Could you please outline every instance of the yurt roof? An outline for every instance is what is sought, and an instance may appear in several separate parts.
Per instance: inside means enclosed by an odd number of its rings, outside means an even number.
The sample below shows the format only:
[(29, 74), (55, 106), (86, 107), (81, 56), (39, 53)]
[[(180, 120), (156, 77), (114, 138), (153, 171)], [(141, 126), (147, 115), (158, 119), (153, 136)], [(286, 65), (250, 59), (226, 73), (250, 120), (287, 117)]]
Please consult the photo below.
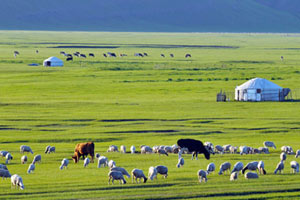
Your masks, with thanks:
[(46, 62), (44, 61), (48, 62), (46, 61), (57, 62), (64, 62), (62, 60), (56, 57), (50, 57), (47, 59), (43, 61)]
[(254, 78), (237, 87), (236, 89), (281, 89), (283, 88), (274, 83), (268, 80), (261, 78)]

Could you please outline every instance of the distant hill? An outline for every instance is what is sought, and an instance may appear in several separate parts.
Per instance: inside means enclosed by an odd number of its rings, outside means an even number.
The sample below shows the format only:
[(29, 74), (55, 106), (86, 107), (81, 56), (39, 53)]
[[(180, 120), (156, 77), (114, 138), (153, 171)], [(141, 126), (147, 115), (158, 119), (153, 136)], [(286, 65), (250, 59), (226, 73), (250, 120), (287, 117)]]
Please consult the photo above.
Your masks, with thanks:
[(300, 0), (1, 0), (0, 13), (0, 29), (5, 30), (69, 30), (92, 31), (123, 31), (168, 32), (300, 32)]

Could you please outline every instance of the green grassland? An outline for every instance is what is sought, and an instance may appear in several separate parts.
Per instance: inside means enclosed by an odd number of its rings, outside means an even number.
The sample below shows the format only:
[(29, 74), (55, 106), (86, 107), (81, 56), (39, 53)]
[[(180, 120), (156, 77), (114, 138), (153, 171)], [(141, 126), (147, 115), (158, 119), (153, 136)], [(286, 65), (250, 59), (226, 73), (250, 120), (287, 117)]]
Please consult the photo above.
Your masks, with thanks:
[[(296, 159), (289, 155), (285, 165), (284, 175), (273, 175), (276, 164), (279, 162), (280, 146), (289, 145), (296, 150), (300, 148), (299, 141), (300, 118), (298, 101), (290, 102), (264, 102), (260, 103), (240, 102), (216, 102), (216, 93), (222, 90), (233, 92), (235, 87), (254, 77), (266, 78), (283, 87), (294, 89), (300, 88), (300, 34), (237, 34), (215, 33), (137, 33), (57, 32), (25, 32), (1, 31), (0, 37), (0, 150), (10, 151), (14, 158), (8, 166), (11, 173), (22, 175), (25, 186), (25, 191), (11, 189), (10, 180), (0, 180), (0, 199), (184, 199), (191, 198), (236, 199), (263, 198), (261, 199), (300, 198), (300, 176), (291, 174), (289, 162)], [(109, 145), (126, 145), (127, 149), (132, 145), (174, 145), (179, 138), (192, 138), (214, 143), (212, 144), (260, 147), (265, 140), (274, 141), (278, 148), (267, 155), (213, 155), (210, 160), (205, 160), (201, 154), (198, 160), (191, 160), (189, 155), (184, 155), (186, 163), (183, 168), (176, 168), (177, 155), (162, 156), (150, 155), (110, 153), (105, 152)], [(157, 181), (150, 181), (145, 184), (132, 184), (130, 179), (126, 185), (108, 185), (107, 168), (98, 169), (94, 162), (84, 169), (82, 160), (77, 164), (70, 162), (68, 170), (59, 170), (60, 161), (65, 157), (71, 159), (76, 142), (95, 141), (95, 151), (113, 160), (128, 171), (138, 167), (148, 173), (149, 166), (166, 165), (169, 169), (169, 175), (167, 179), (159, 177)], [(207, 163), (214, 162), (217, 167), (224, 161), (229, 161), (233, 165), (238, 161), (245, 163), (256, 160), (264, 160), (267, 174), (256, 180), (247, 180), (241, 176), (236, 182), (230, 182), (228, 174), (220, 176), (216, 173), (209, 175), (207, 183), (199, 184), (196, 173), (200, 169), (206, 169)], [(64, 59), (59, 51), (88, 53), (95, 52), (96, 58), (79, 59), (75, 57), (73, 62), (66, 62), (63, 68), (29, 67), (29, 63), (40, 63), (51, 55)], [(42, 154), (42, 163), (37, 165), (34, 174), (26, 174), (28, 164), (21, 166), (19, 147), (23, 144), (31, 146), (36, 154)], [(109, 51), (117, 53), (127, 53), (128, 57), (104, 58), (101, 54)], [(56, 153), (48, 155), (43, 154), (46, 145), (56, 146)], [(96, 46), (100, 48), (54, 48), (58, 46)], [(142, 58), (132, 56), (137, 52), (147, 52), (150, 56)], [(13, 57), (13, 50), (17, 50), (21, 53), (17, 58)], [(185, 59), (185, 53), (190, 53), (193, 58)], [(216, 46), (229, 46), (234, 48), (216, 48)], [(166, 58), (159, 57), (161, 53), (167, 54)], [(169, 57), (170, 52), (174, 54), (174, 58)], [(34, 155), (28, 155), (30, 162)], [(284, 61), (280, 61), (280, 56), (284, 56)], [(0, 163), (5, 163), (4, 159), (0, 158)]]

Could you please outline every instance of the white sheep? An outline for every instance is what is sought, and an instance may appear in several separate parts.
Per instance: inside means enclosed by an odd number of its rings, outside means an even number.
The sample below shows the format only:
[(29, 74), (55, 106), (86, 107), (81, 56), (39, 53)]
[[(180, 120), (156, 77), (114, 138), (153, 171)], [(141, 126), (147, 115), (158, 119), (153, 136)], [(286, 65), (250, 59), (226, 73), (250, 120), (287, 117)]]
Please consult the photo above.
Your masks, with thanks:
[(184, 161), (183, 157), (180, 157), (178, 160), (178, 162), (176, 166), (178, 167), (176, 168), (179, 168), (184, 165)]
[(220, 170), (218, 174), (221, 175), (224, 173), (222, 172), (230, 171), (231, 165), (229, 162), (225, 162), (220, 165)]
[(179, 148), (178, 145), (174, 144), (173, 146), (172, 144), (172, 153), (178, 153), (179, 152)]
[(269, 154), (269, 149), (266, 147), (259, 147), (258, 150), (262, 153)]
[(253, 148), (251, 153), (254, 154), (260, 154), (261, 152), (262, 151), (257, 148)]
[(5, 169), (0, 169), (0, 177), (4, 178), (2, 179), (11, 177), (11, 175), (9, 171)]
[(253, 161), (253, 162), (246, 163), (248, 164), (242, 169), (242, 173), (244, 174), (246, 170), (256, 171), (258, 168), (258, 162), (257, 161)]
[(215, 167), (216, 168), (214, 163), (209, 163), (207, 166), (207, 172), (206, 170), (207, 174), (212, 173), (215, 171)]
[(227, 145), (223, 145), (224, 152), (230, 152), (230, 147), (233, 145), (228, 144)]
[(89, 165), (90, 161), (90, 160), (87, 156), (84, 161), (84, 167), (87, 167)]
[(224, 154), (224, 148), (222, 146), (218, 145), (216, 145), (215, 148), (215, 152), (217, 152), (223, 154)]
[[(188, 153), (188, 151), (189, 153), (188, 148), (183, 147), (182, 149), (181, 147), (178, 153), (178, 158), (180, 158), (181, 157), (183, 153)], [(192, 157), (193, 159), (193, 156)]]
[(121, 185), (121, 181), (123, 181), (123, 184), (126, 184), (126, 180), (124, 178), (123, 174), (121, 172), (117, 171), (111, 171), (108, 173), (109, 179), (108, 181), (110, 185), (110, 180), (112, 180), (112, 184), (114, 184), (114, 180), (119, 180)]
[(273, 147), (271, 148), (276, 149), (276, 147), (274, 143), (275, 142), (268, 141), (266, 141), (263, 143), (264, 147), (268, 148), (269, 147)]
[(111, 171), (117, 171), (121, 172), (121, 173), (129, 178), (130, 178), (130, 174), (127, 172), (125, 168), (119, 167), (114, 167), (109, 170)]
[(248, 172), (245, 174), (245, 178), (248, 179), (254, 179), (259, 178), (257, 173), (253, 172)]
[(3, 169), (8, 170), (7, 166), (3, 164), (0, 164), (0, 169)]
[(11, 176), (11, 185), (17, 187), (18, 187), (22, 190), (25, 188), (23, 182), (22, 178), (18, 175), (17, 174), (13, 174), (15, 175)]
[(144, 180), (144, 184), (145, 183), (147, 182), (147, 178), (144, 174), (142, 170), (138, 169), (133, 169), (131, 173), (132, 175), (132, 182), (134, 182), (134, 178), (137, 184), (137, 180), (138, 178), (140, 183), (141, 182), (141, 178), (145, 179)]
[(130, 148), (131, 154), (134, 154), (136, 151), (136, 147), (132, 145)]
[(101, 166), (102, 164), (103, 166), (104, 167), (108, 166), (108, 159), (104, 156), (100, 156), (98, 160), (98, 166), (96, 167), (100, 168)]
[(50, 146), (47, 151), (46, 153), (50, 154), (51, 153), (55, 153), (56, 149), (54, 146)]
[(230, 177), (230, 181), (232, 181), (237, 180), (238, 176), (238, 173), (240, 172), (236, 171), (232, 173), (231, 173)]
[(20, 153), (24, 154), (22, 153), (27, 152), (31, 152), (29, 153), (33, 154), (33, 152), (31, 148), (31, 147), (25, 145), (21, 145), (20, 148)]
[(157, 171), (157, 173), (163, 175), (165, 179), (166, 177), (167, 179), (168, 173), (168, 168), (166, 166), (160, 165), (155, 167)]
[(243, 168), (244, 166), (242, 162), (237, 162), (234, 166), (231, 172), (231, 174), (235, 172), (239, 173)]
[(69, 163), (69, 160), (66, 158), (64, 158), (61, 162), (61, 164), (59, 168), (60, 170), (64, 170), (62, 169), (66, 168), (66, 170)]
[(238, 147), (232, 146), (229, 148), (230, 153), (233, 154), (237, 153), (237, 151)]
[(0, 156), (4, 158), (6, 157), (6, 155), (10, 152), (6, 151), (0, 151)]
[(168, 156), (168, 153), (163, 149), (158, 149), (157, 153), (160, 155), (164, 155)]
[(124, 153), (125, 155), (126, 151), (126, 147), (123, 145), (121, 145), (120, 148), (121, 153)]
[(207, 175), (206, 171), (202, 170), (199, 170), (197, 173), (199, 182), (201, 183), (203, 179), (206, 183), (207, 181)]
[(111, 145), (111, 147), (110, 145), (107, 151), (108, 152), (119, 152), (118, 149), (119, 148), (115, 145)]
[(280, 160), (285, 161), (287, 158), (287, 156), (285, 152), (282, 152), (280, 155)]
[(241, 146), (239, 147), (240, 151), (240, 155), (247, 154), (249, 154), (251, 150), (250, 149), (249, 147), (245, 146)]
[(264, 162), (263, 161), (259, 161), (257, 167), (258, 169), (260, 174), (266, 174), (266, 172), (264, 168)]
[(4, 163), (8, 164), (13, 158), (10, 153), (7, 153), (5, 157), (6, 157), (6, 162)]
[(205, 142), (204, 144), (205, 148), (209, 151), (210, 154), (215, 154), (214, 149), (214, 145), (210, 142)]
[(167, 153), (172, 153), (172, 147), (170, 146), (165, 146), (164, 149)]
[(141, 150), (141, 154), (152, 153), (153, 152), (151, 147), (147, 146), (142, 146)]
[(299, 158), (298, 157), (300, 154), (300, 150), (297, 150), (296, 153), (295, 158)]
[(108, 163), (108, 167), (111, 168), (116, 167), (116, 163), (112, 160), (111, 159)]
[(299, 163), (295, 161), (291, 161), (290, 164), (291, 168), (294, 174), (295, 173), (299, 173)]
[(41, 160), (41, 156), (42, 155), (38, 154), (36, 155), (35, 155), (33, 160), (32, 163), (35, 164), (37, 162), (39, 162), (40, 164)]
[(100, 154), (98, 153), (97, 154), (96, 152), (95, 157), (97, 160), (100, 158)]
[(21, 158), (21, 164), (25, 164), (26, 163), (28, 159), (26, 155), (23, 155)]
[(157, 179), (157, 169), (154, 167), (152, 166), (149, 168), (148, 177), (151, 181), (152, 180), (155, 178)]
[(281, 174), (281, 172), (284, 168), (284, 162), (281, 160), (277, 165), (275, 170), (274, 173), (275, 174), (277, 174), (278, 170)]
[(293, 154), (294, 153), (292, 147), (290, 146), (282, 146), (281, 149), (281, 151), (286, 153), (287, 154)]
[(33, 163), (31, 163), (28, 168), (27, 173), (29, 174), (35, 170), (35, 164)]
[(49, 145), (47, 146), (46, 146), (45, 150), (45, 154), (48, 153), (49, 150), (51, 146)]

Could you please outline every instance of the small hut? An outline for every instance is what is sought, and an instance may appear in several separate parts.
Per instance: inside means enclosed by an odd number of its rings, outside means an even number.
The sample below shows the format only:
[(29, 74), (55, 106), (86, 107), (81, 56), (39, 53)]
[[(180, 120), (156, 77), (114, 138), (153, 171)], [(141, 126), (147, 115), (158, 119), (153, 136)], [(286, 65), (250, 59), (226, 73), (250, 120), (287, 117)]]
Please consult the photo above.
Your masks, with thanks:
[(238, 101), (284, 101), (286, 96), (289, 94), (290, 90), (289, 88), (283, 88), (272, 82), (262, 78), (254, 78), (235, 88), (235, 100)]
[(50, 67), (58, 67), (56, 66), (61, 67), (64, 65), (63, 62), (63, 61), (56, 57), (51, 57), (49, 58), (45, 60), (44, 59), (43, 66)]

